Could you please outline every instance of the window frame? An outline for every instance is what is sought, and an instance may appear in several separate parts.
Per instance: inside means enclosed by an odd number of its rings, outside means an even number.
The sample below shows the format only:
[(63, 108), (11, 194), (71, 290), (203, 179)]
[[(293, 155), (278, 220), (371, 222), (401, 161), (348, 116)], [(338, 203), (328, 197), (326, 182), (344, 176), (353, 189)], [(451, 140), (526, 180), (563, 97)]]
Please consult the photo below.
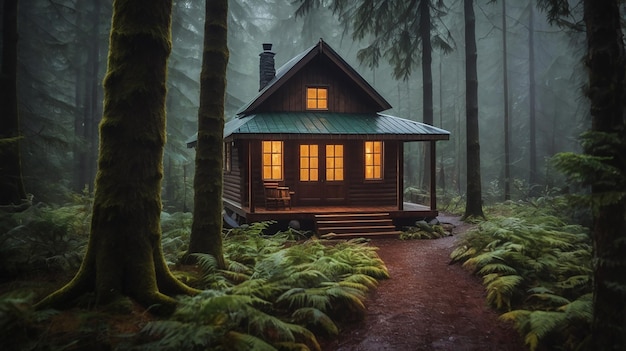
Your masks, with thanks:
[[(366, 140), (363, 144), (363, 154), (364, 160), (363, 164), (364, 168), (364, 180), (370, 182), (380, 181), (384, 180), (384, 142), (381, 140)], [(367, 152), (367, 143), (372, 143), (372, 152)], [(375, 143), (380, 143), (380, 152), (375, 152)], [(368, 167), (371, 167), (373, 175), (368, 177)], [(373, 156), (372, 159), (371, 164), (368, 164), (368, 154)], [(380, 160), (379, 164), (376, 164), (376, 159), (375, 155), (379, 155)], [(376, 168), (380, 172), (379, 177), (375, 177), (376, 173)]]
[[(280, 181), (284, 180), (284, 141), (280, 140), (261, 140), (261, 173), (263, 181)], [(280, 143), (280, 152), (274, 152), (273, 147), (274, 143)], [(274, 167), (279, 167), (280, 174), (279, 177), (274, 177)], [(280, 160), (278, 164), (274, 164), (274, 155), (280, 155)], [(270, 143), (270, 152), (265, 152), (265, 147), (266, 143)], [(270, 177), (266, 177), (266, 167), (270, 167)], [(270, 164), (266, 166), (266, 160), (265, 155), (269, 155)]]
[[(325, 180), (329, 182), (340, 182), (345, 181), (345, 149), (344, 144), (325, 144)], [(329, 147), (332, 147), (332, 156), (329, 156)], [(337, 157), (337, 150), (341, 148), (341, 154)], [(334, 179), (329, 179), (329, 171), (332, 171), (332, 178)], [(341, 160), (341, 165), (337, 167), (337, 160)], [(329, 167), (329, 160), (332, 160), (332, 165), (333, 166)], [(338, 173), (341, 177), (341, 179), (337, 179)], [(340, 172), (337, 171), (340, 170)]]
[[(299, 182), (319, 182), (319, 174), (320, 166), (319, 161), (319, 144), (299, 144)], [(317, 162), (317, 167), (312, 167), (311, 162), (314, 158)], [(307, 147), (307, 155), (303, 156), (303, 147)], [(307, 175), (307, 179), (302, 179), (303, 171), (305, 171)], [(303, 167), (303, 162), (306, 158), (308, 164), (307, 167)], [(315, 145), (315, 155), (312, 156), (311, 149)], [(316, 179), (312, 179), (312, 175), (314, 175)], [(315, 172), (312, 171), (315, 170)]]
[[(305, 87), (304, 98), (304, 106), (307, 111), (329, 111), (329, 99), (330, 91), (329, 86), (321, 85), (308, 85)], [(317, 106), (319, 106), (319, 101), (326, 101), (326, 106), (322, 108), (318, 107), (314, 107), (309, 107), (309, 101), (315, 101)], [(309, 89), (316, 89), (316, 97), (313, 99), (309, 99)], [(319, 98), (319, 90), (323, 90), (326, 92), (326, 96), (324, 100)]]

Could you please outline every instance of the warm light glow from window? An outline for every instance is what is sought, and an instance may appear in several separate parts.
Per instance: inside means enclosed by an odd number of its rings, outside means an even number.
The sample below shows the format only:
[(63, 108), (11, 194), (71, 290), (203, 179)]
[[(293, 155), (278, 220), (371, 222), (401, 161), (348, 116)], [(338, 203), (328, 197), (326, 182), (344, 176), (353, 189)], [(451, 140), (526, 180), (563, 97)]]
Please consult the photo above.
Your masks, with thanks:
[(318, 145), (300, 145), (300, 181), (318, 181), (319, 177), (319, 166)]
[(224, 170), (225, 172), (230, 173), (232, 169), (232, 146), (231, 142), (227, 142), (225, 143), (224, 144), (224, 158), (223, 162), (224, 166)]
[(326, 145), (326, 181), (344, 181), (344, 154), (343, 145)]
[(262, 158), (263, 180), (282, 180), (283, 176), (283, 141), (262, 141)]
[(328, 110), (328, 89), (326, 88), (312, 87), (307, 88), (306, 103), (307, 109), (312, 110)]
[(382, 179), (382, 141), (365, 141), (365, 179), (373, 180), (378, 179)]

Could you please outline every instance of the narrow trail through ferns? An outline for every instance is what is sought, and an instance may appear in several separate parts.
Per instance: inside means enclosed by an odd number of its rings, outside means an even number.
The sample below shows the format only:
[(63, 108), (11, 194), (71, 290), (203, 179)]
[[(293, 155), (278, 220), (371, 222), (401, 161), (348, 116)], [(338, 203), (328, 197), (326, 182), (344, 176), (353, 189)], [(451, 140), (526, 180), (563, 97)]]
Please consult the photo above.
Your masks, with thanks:
[(357, 350), (361, 351), (396, 350), (453, 350), (457, 351), (484, 350), (514, 351), (526, 349), (521, 339), (512, 326), (498, 319), (499, 314), (487, 306), (485, 290), (479, 278), (459, 265), (450, 265), (450, 253), (455, 248), (456, 242), (470, 226), (455, 217), (440, 216), (440, 221), (455, 224), (454, 236), (431, 240), (409, 240), (405, 241), (386, 239), (373, 241), (372, 245), (379, 248), (378, 253), (388, 268), (391, 278), (381, 281), (377, 289), (370, 294), (366, 302), (367, 312), (363, 321), (343, 331), (336, 340), (323, 342), (322, 349), (340, 351)]

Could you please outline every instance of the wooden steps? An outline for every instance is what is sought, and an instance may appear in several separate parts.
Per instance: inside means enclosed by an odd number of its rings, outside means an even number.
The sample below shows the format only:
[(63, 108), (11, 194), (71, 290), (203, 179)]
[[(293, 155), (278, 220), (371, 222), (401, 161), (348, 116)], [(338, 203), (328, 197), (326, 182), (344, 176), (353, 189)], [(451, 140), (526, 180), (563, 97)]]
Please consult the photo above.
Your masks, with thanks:
[(359, 237), (372, 238), (397, 238), (402, 232), (396, 230), (391, 217), (389, 213), (385, 212), (378, 213), (348, 213), (326, 214), (315, 214), (315, 223), (317, 234), (321, 237), (327, 239), (350, 239)]

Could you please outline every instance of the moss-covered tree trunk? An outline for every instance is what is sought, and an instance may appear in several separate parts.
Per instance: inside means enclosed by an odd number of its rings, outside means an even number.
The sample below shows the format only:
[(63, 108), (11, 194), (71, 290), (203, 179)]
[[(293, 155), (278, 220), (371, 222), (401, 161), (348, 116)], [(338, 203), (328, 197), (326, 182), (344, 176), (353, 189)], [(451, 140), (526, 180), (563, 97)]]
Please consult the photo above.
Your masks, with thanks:
[(40, 302), (40, 306), (64, 307), (84, 293), (95, 292), (98, 305), (108, 303), (126, 295), (154, 312), (169, 313), (175, 306), (175, 300), (169, 296), (194, 292), (174, 278), (165, 263), (162, 252), (160, 219), (161, 205), (161, 183), (163, 175), (163, 154), (165, 139), (166, 64), (171, 48), (170, 32), (172, 0), (114, 0), (107, 73), (105, 80), (104, 114), (100, 126), (100, 146), (90, 238), (86, 255), (78, 272), (72, 281)]
[(206, 253), (215, 256), (218, 266), (225, 267), (222, 243), (222, 200), (223, 178), (223, 151), (224, 107), (226, 87), (226, 71), (229, 55), (227, 44), (227, 21), (228, 1), (224, 0), (206, 1), (206, 14), (205, 21), (203, 59), (200, 84), (200, 102), (198, 116), (198, 138), (196, 150), (194, 186), (194, 212), (191, 237), (188, 253)]
[[(584, 0), (584, 16), (587, 33), (587, 65), (589, 69), (589, 96), (591, 104), (592, 132), (602, 140), (585, 144), (585, 153), (603, 158), (606, 165), (612, 169), (614, 174), (607, 174), (592, 185), (592, 196), (598, 205), (594, 214), (593, 236), (595, 265), (594, 270), (594, 314), (592, 328), (592, 346), (598, 350), (626, 350), (626, 162), (626, 125), (624, 113), (625, 93), (624, 86), (626, 62), (618, 1)], [(606, 141), (617, 140), (617, 145), (611, 145)]]
[(19, 142), (20, 138), (17, 92), (17, 42), (18, 38), (17, 31), (17, 0), (4, 0), (2, 8), (2, 63), (0, 75), (0, 104), (2, 117), (0, 119), (0, 205), (19, 205), (26, 196), (23, 184)]
[(480, 158), (479, 128), (478, 119), (478, 95), (477, 60), (477, 50), (475, 36), (475, 16), (473, 6), (473, 0), (464, 0), (465, 36), (466, 76), (466, 141), (467, 163), (467, 183), (466, 206), (465, 212), (463, 218), (478, 217), (484, 217), (482, 206), (482, 192), (481, 181)]

